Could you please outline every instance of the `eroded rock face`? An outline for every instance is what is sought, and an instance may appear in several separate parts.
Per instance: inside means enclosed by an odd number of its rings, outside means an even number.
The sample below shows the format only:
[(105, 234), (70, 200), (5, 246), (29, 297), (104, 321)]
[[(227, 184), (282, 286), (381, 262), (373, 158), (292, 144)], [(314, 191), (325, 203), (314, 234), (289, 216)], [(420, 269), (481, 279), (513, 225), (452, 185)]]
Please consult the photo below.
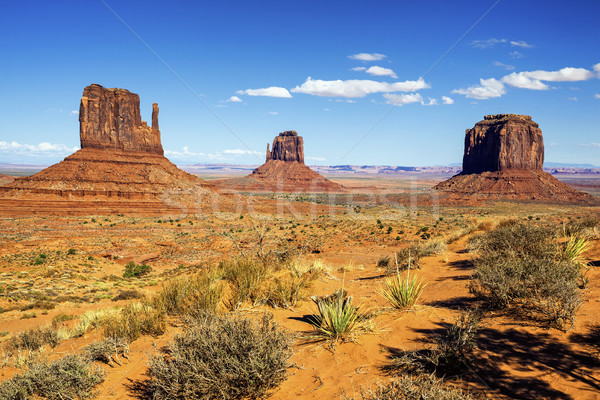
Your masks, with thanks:
[(304, 164), (304, 159), (303, 138), (299, 136), (296, 131), (286, 131), (281, 133), (274, 139), (271, 152), (267, 144), (267, 153), (266, 160), (295, 161)]
[(79, 119), (80, 123), (80, 136), (81, 148), (111, 148), (129, 151), (137, 151), (164, 154), (160, 138), (160, 132), (158, 126), (158, 105), (154, 102), (152, 116), (152, 127), (148, 127), (147, 123), (141, 120), (139, 96), (124, 89), (112, 88), (108, 89), (96, 84), (92, 84), (84, 89), (80, 105)]
[(511, 114), (486, 115), (483, 121), (478, 122), (473, 128), (466, 131), (464, 155), (463, 160), (463, 174), (503, 171), (512, 169), (527, 170), (542, 170), (544, 158), (544, 150), (542, 133), (537, 124), (531, 120), (531, 116)]

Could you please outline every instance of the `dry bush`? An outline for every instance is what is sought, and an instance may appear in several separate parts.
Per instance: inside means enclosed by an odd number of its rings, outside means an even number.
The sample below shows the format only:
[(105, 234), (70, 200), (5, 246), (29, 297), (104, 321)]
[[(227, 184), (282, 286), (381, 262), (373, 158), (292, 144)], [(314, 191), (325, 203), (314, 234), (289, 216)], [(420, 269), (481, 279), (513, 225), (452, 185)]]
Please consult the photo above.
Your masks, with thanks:
[(263, 285), (272, 275), (272, 269), (270, 265), (258, 260), (246, 258), (229, 261), (224, 261), (219, 264), (219, 268), (223, 270), (225, 279), (231, 283), (231, 293), (227, 303), (229, 309), (234, 310), (240, 307), (243, 303), (248, 302), (253, 305), (258, 304), (264, 300)]
[(298, 301), (306, 298), (308, 294), (308, 290), (311, 286), (314, 280), (318, 278), (318, 274), (304, 274), (299, 276), (292, 274), (287, 274), (286, 276), (275, 278), (270, 284), (265, 295), (266, 302), (274, 307), (281, 307), (285, 308), (294, 307)]
[(556, 229), (539, 227), (528, 223), (516, 223), (506, 224), (473, 239), (471, 243), (479, 256), (474, 259), (475, 273), (470, 286), (471, 292), (483, 298), (493, 307), (510, 309), (536, 319), (543, 318), (550, 324), (561, 329), (566, 329), (573, 324), (576, 312), (580, 305), (582, 295), (579, 289), (579, 283), (582, 279), (581, 266), (571, 260), (566, 259), (562, 248), (558, 246)]
[(50, 328), (35, 328), (21, 333), (16, 336), (9, 339), (5, 346), (5, 352), (8, 354), (14, 354), (23, 351), (31, 352), (36, 351), (46, 345), (48, 345), (53, 348), (57, 346), (61, 341), (57, 331)]
[(600, 216), (592, 216), (581, 219), (570, 221), (564, 225), (563, 229), (566, 236), (596, 236), (596, 232), (595, 230), (600, 224)]
[(473, 400), (474, 398), (471, 394), (460, 389), (445, 385), (443, 380), (427, 374), (413, 376), (402, 376), (392, 380), (386, 384), (379, 383), (373, 388), (361, 390), (361, 400), (395, 400), (399, 399), (412, 400)]
[(94, 388), (104, 381), (105, 372), (99, 367), (91, 365), (89, 361), (78, 355), (68, 355), (58, 360), (50, 362), (41, 361), (34, 361), (29, 363), (25, 372), (19, 373), (10, 379), (0, 383), (0, 399), (7, 400), (45, 399), (50, 400), (78, 399), (82, 400), (91, 398), (95, 396)]
[(141, 293), (134, 289), (130, 289), (132, 290), (127, 290), (121, 291), (110, 300), (115, 301), (126, 300), (139, 299), (143, 299), (145, 296)]
[(436, 338), (434, 347), (428, 350), (402, 351), (390, 356), (390, 364), (383, 368), (389, 373), (406, 372), (417, 375), (424, 374), (434, 374), (443, 375), (452, 374), (464, 371), (472, 363), (473, 353), (476, 347), (476, 336), (481, 318), (480, 310), (469, 310), (461, 314), (454, 323), (448, 326), (442, 334)]
[(118, 339), (122, 338), (129, 342), (133, 342), (142, 335), (150, 335), (157, 336), (163, 334), (166, 329), (166, 317), (164, 313), (151, 307), (150, 305), (141, 303), (130, 304), (123, 308), (119, 314), (114, 314), (102, 320), (99, 324), (102, 326), (104, 335), (111, 338)]
[(289, 359), (292, 353), (290, 334), (284, 332), (273, 322), (271, 317), (265, 314), (259, 322), (230, 315), (219, 316), (208, 313), (188, 321), (189, 327), (185, 333), (176, 337), (163, 355), (158, 355), (151, 358), (149, 372), (151, 378), (147, 388), (154, 400), (171, 399), (259, 399), (267, 397), (270, 391), (276, 387), (284, 380)]
[(170, 315), (195, 315), (204, 311), (209, 311), (216, 312), (221, 302), (223, 287), (217, 282), (217, 278), (210, 271), (206, 273), (194, 276), (177, 278), (166, 283), (161, 290), (154, 298), (152, 303), (157, 310), (160, 310)]
[(120, 355), (127, 358), (129, 351), (129, 344), (127, 340), (122, 338), (114, 338), (110, 337), (99, 341), (94, 342), (83, 349), (83, 354), (89, 361), (99, 361), (104, 362), (112, 366), (114, 362), (122, 366), (119, 356)]
[(388, 274), (397, 272), (399, 270), (403, 270), (415, 268), (420, 268), (420, 258), (441, 254), (446, 252), (447, 246), (444, 239), (436, 238), (423, 243), (419, 242), (408, 244), (410, 245), (397, 251), (392, 262), (387, 265), (386, 272)]

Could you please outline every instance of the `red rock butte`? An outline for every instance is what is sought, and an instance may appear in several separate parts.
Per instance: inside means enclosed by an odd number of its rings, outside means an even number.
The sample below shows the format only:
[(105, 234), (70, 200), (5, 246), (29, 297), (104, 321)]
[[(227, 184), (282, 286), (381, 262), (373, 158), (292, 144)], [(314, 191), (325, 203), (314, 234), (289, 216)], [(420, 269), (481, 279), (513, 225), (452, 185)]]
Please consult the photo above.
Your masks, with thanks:
[(170, 212), (182, 208), (183, 193), (197, 193), (211, 191), (206, 183), (199, 178), (181, 170), (164, 157), (158, 123), (158, 104), (153, 104), (151, 128), (141, 119), (139, 96), (124, 89), (104, 88), (96, 83), (84, 88), (80, 106), (80, 149), (60, 162), (47, 168), (32, 176), (16, 179), (0, 189), (3, 207), (15, 209), (22, 208), (25, 212), (89, 213), (91, 207), (99, 212), (126, 211), (136, 211), (152, 213)]
[(591, 202), (593, 197), (585, 193), (580, 192), (559, 181), (551, 175), (543, 171), (544, 153), (543, 136), (538, 124), (533, 121), (530, 116), (513, 114), (499, 114), (486, 116), (471, 129), (466, 129), (462, 172), (448, 180), (437, 185), (433, 188), (445, 192), (453, 199), (499, 199), (530, 200), (556, 202)]
[(261, 192), (297, 192), (308, 193), (331, 192), (341, 192), (345, 190), (343, 186), (327, 179), (304, 164), (304, 153), (303, 138), (294, 131), (285, 131), (276, 136), (271, 147), (267, 143), (266, 162), (255, 170), (249, 176), (214, 182), (221, 187), (240, 191)]

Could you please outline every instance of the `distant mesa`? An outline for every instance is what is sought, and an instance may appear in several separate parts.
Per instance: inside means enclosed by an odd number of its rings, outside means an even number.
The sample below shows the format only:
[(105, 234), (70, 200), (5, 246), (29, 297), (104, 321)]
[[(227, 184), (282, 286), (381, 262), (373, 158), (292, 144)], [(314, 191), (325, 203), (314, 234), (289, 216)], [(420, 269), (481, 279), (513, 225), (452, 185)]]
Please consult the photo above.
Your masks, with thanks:
[(246, 177), (215, 181), (216, 186), (224, 188), (242, 191), (261, 192), (340, 192), (346, 190), (343, 186), (327, 179), (304, 164), (304, 147), (303, 138), (295, 131), (285, 131), (276, 136), (271, 147), (267, 143), (266, 162)]
[(466, 129), (462, 172), (448, 180), (436, 185), (434, 189), (445, 191), (452, 197), (475, 199), (501, 199), (534, 200), (562, 202), (586, 202), (592, 199), (590, 195), (578, 191), (565, 184), (543, 171), (544, 155), (544, 148), (542, 132), (537, 123), (532, 120), (531, 116), (512, 114), (499, 114), (486, 116), (471, 129)]
[[(149, 212), (162, 210), (170, 211), (175, 203), (168, 200), (168, 193), (180, 193), (208, 186), (203, 180), (179, 169), (164, 156), (158, 124), (158, 105), (153, 103), (152, 126), (141, 120), (139, 96), (124, 89), (105, 88), (96, 83), (84, 88), (80, 106), (80, 137), (81, 149), (58, 163), (47, 168), (32, 176), (17, 179), (0, 189), (0, 196), (13, 199), (62, 200), (118, 201), (123, 208), (126, 201), (134, 209), (146, 208)], [(72, 205), (83, 206), (81, 201)]]

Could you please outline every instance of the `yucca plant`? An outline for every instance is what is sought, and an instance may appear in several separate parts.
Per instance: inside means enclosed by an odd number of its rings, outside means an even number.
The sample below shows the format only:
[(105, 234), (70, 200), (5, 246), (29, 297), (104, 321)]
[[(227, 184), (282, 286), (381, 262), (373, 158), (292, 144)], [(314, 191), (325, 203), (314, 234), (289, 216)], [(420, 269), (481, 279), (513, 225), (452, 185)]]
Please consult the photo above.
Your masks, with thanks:
[(411, 261), (410, 254), (409, 252), (408, 267), (405, 280), (400, 274), (397, 261), (396, 262), (397, 269), (394, 277), (390, 279), (386, 279), (384, 288), (381, 291), (382, 296), (386, 298), (394, 308), (401, 309), (412, 307), (417, 301), (421, 295), (426, 284), (415, 276), (411, 280), (410, 275), (410, 269)]
[(353, 340), (353, 336), (360, 331), (364, 331), (366, 327), (366, 317), (359, 312), (359, 307), (352, 304), (352, 297), (348, 297), (345, 290), (341, 289), (326, 297), (313, 296), (311, 299), (317, 306), (318, 310), (318, 314), (311, 317), (310, 322), (316, 329), (317, 336), (334, 341), (343, 340), (341, 341)]
[(563, 255), (564, 259), (578, 265), (586, 265), (585, 259), (583, 256), (583, 252), (588, 248), (589, 244), (588, 240), (586, 238), (576, 235), (571, 235), (568, 239), (563, 250)]

